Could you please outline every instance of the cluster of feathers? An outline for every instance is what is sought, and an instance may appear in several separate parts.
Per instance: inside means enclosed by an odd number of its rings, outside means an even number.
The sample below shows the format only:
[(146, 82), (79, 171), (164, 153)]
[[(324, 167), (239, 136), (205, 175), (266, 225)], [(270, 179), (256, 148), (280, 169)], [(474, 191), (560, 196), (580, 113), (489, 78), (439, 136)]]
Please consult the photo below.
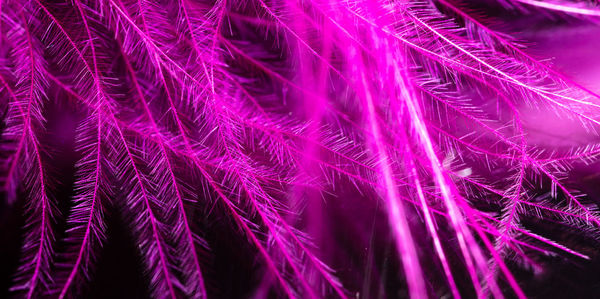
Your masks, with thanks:
[[(487, 297), (527, 297), (516, 273), (539, 275), (555, 259), (584, 262), (593, 258), (597, 251), (564, 241), (575, 235), (595, 240), (599, 237), (600, 215), (593, 201), (569, 179), (575, 165), (594, 162), (600, 149), (593, 141), (600, 126), (600, 97), (529, 54), (517, 41), (493, 28), (493, 23), (458, 0), (0, 0), (0, 97), (1, 119), (0, 168), (3, 209), (23, 215), (19, 260), (10, 276), (10, 295), (19, 298), (73, 298), (87, 295), (110, 234), (106, 215), (120, 219), (118, 229), (131, 236), (141, 263), (143, 280), (151, 298), (222, 298), (239, 296), (256, 298)], [(502, 0), (492, 4), (517, 14), (543, 14), (550, 17), (593, 22), (600, 12), (593, 1)], [(530, 138), (537, 127), (524, 119), (532, 110), (581, 130), (588, 141), (549, 145)], [(222, 275), (223, 266), (244, 274)], [(547, 223), (544, 229), (533, 229), (531, 223)], [(228, 279), (244, 279), (242, 283), (223, 282)], [(559, 228), (566, 234), (548, 234)]]

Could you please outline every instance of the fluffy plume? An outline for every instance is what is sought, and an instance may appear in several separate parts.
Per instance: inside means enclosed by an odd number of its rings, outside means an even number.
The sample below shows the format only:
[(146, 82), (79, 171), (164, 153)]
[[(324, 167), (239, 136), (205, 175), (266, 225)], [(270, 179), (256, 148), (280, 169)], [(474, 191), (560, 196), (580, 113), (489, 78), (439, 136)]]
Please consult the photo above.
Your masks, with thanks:
[[(11, 279), (10, 291), (14, 296), (73, 298), (90, 294), (108, 258), (114, 230), (127, 235), (135, 248), (145, 292), (156, 298), (282, 297), (303, 298), (398, 297), (526, 297), (531, 290), (520, 280), (524, 273), (539, 275), (548, 270), (547, 258), (560, 256), (565, 261), (590, 260), (598, 253), (568, 240), (583, 237), (597, 243), (600, 220), (596, 204), (576, 188), (572, 175), (583, 165), (594, 165), (600, 150), (595, 140), (600, 122), (600, 96), (529, 53), (525, 48), (472, 6), (453, 0), (424, 0), (406, 1), (176, 0), (170, 1), (118, 0), (22, 1), (0, 0), (0, 92), (2, 113), (1, 180), (5, 203), (23, 215), (20, 259)], [(484, 4), (521, 17), (536, 11), (547, 17), (594, 24), (600, 13), (595, 1), (499, 0)], [(536, 127), (536, 117), (572, 128), (579, 136), (551, 144)], [(566, 234), (555, 234), (531, 224), (540, 223)], [(59, 158), (61, 152), (72, 152), (68, 165)], [(62, 170), (73, 169), (72, 180)]]

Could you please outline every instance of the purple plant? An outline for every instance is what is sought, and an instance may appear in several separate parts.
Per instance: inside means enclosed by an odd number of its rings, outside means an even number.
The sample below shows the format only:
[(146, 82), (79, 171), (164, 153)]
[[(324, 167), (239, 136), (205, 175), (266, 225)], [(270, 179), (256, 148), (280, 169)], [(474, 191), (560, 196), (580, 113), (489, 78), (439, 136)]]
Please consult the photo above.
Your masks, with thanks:
[[(151, 298), (289, 297), (294, 298), (449, 297), (526, 297), (525, 276), (541, 277), (555, 260), (581, 262), (595, 258), (598, 251), (571, 239), (597, 240), (600, 215), (592, 198), (577, 191), (576, 165), (591, 165), (599, 155), (600, 96), (532, 55), (495, 21), (476, 13), (476, 9), (498, 10), (513, 18), (536, 15), (555, 20), (595, 23), (600, 11), (595, 1), (506, 0), (464, 4), (455, 0), (391, 1), (191, 0), (163, 1), (133, 0), (0, 0), (0, 95), (2, 111), (1, 176), (6, 211), (22, 215), (20, 260), (11, 279), (10, 293), (18, 298), (73, 297), (88, 295), (112, 231), (123, 231), (133, 239)], [(548, 142), (549, 133), (564, 134), (560, 141)], [(239, 277), (249, 280), (241, 285), (223, 281)], [(123, 226), (108, 223), (115, 217)]]

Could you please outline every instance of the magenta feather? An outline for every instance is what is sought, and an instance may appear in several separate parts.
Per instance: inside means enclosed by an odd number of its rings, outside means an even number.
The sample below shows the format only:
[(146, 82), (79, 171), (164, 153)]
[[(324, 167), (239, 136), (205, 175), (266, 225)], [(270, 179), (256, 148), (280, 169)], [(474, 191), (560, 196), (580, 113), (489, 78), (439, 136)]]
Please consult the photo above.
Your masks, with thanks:
[[(464, 4), (455, 0), (371, 1), (174, 0), (170, 1), (122, 0), (22, 1), (0, 0), (0, 93), (3, 125), (0, 149), (2, 189), (7, 204), (23, 216), (20, 258), (10, 290), (14, 296), (73, 298), (89, 294), (101, 274), (115, 229), (131, 236), (147, 293), (155, 298), (283, 297), (298, 298), (445, 297), (527, 297), (533, 288), (522, 282), (525, 272), (537, 277), (551, 268), (547, 259), (560, 256), (562, 262), (594, 260), (599, 252), (569, 239), (584, 238), (597, 245), (600, 215), (593, 197), (580, 193), (574, 175), (585, 165), (597, 165), (600, 98), (596, 91), (562, 73), (532, 53), (475, 8), (488, 6), (512, 15), (529, 17), (532, 10), (545, 17), (595, 25), (599, 10), (595, 1), (506, 0)], [(60, 163), (50, 138), (72, 139), (74, 183), (56, 173)], [(77, 131), (46, 125), (49, 106), (71, 111)], [(556, 142), (548, 141), (553, 121), (576, 132)], [(127, 225), (113, 229), (112, 216)], [(553, 235), (546, 227), (565, 232)]]

